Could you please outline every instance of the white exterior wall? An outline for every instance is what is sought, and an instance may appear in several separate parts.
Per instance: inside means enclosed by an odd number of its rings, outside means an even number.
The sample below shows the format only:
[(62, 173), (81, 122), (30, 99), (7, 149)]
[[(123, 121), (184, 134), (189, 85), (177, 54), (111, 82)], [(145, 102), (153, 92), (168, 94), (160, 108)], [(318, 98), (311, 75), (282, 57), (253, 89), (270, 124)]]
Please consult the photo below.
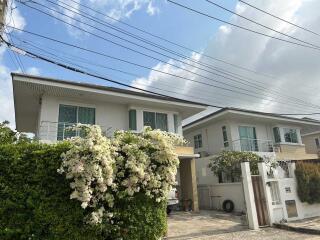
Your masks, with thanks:
[(315, 139), (318, 138), (320, 142), (320, 133), (314, 133), (316, 134), (311, 134), (306, 136), (302, 136), (302, 141), (306, 148), (306, 152), (312, 154), (318, 154), (320, 152), (320, 148), (317, 148), (316, 144)]
[[(130, 106), (127, 104), (121, 104), (109, 102), (93, 101), (63, 97), (43, 96), (42, 99), (39, 116), (39, 130), (38, 134), (41, 140), (56, 141), (57, 137), (57, 124), (59, 116), (59, 105), (61, 104), (95, 108), (95, 115), (96, 124), (101, 126), (102, 130), (104, 131), (108, 130), (108, 134), (112, 134), (116, 130), (129, 130), (129, 116), (128, 112), (131, 108), (137, 110), (137, 131), (141, 131), (143, 128), (143, 111), (147, 111), (167, 113), (168, 115), (168, 129), (170, 132), (174, 132), (174, 125), (173, 114), (178, 114), (178, 133), (182, 135), (182, 129), (181, 118), (178, 113), (164, 110), (166, 109), (152, 109), (141, 106)], [(47, 122), (50, 124), (45, 124)]]
[[(212, 157), (207, 157), (201, 158), (196, 159), (196, 172), (200, 205), (201, 207), (202, 201), (206, 201), (207, 208), (214, 209), (222, 209), (222, 205), (225, 200), (231, 200), (234, 204), (236, 212), (245, 212), (245, 204), (242, 184), (241, 182), (231, 183), (219, 183), (218, 177), (214, 174), (208, 166)], [(200, 199), (201, 198), (207, 198), (205, 199)]]
[[(299, 198), (297, 191), (297, 184), (296, 179), (294, 173), (295, 168), (295, 164), (293, 163), (289, 165), (289, 169), (290, 177), (285, 179), (283, 171), (279, 166), (275, 171), (274, 178), (265, 178), (266, 182), (272, 181), (278, 183), (280, 198), (280, 204), (272, 205), (271, 198), (267, 198), (269, 207), (268, 208), (272, 211), (270, 215), (272, 219), (271, 220), (272, 223), (278, 223), (284, 220), (288, 221), (292, 221), (319, 216), (320, 216), (320, 204), (314, 204), (302, 203)], [(298, 217), (293, 217), (289, 218), (288, 215), (285, 202), (287, 200), (295, 200), (297, 212)], [(271, 197), (270, 189), (269, 185), (265, 185), (266, 190)], [(286, 189), (291, 189), (288, 193)], [(266, 176), (266, 174), (263, 175)]]
[(185, 139), (189, 142), (190, 146), (194, 147), (194, 136), (198, 134), (202, 134), (202, 141), (203, 145), (202, 148), (195, 149), (195, 152), (206, 152), (211, 155), (211, 154), (215, 154), (219, 152), (224, 149), (224, 146), (222, 130), (222, 126), (226, 126), (228, 135), (228, 140), (231, 139), (230, 130), (230, 128), (228, 122), (224, 122), (220, 121), (212, 124), (209, 124), (204, 127), (189, 132), (184, 134)]

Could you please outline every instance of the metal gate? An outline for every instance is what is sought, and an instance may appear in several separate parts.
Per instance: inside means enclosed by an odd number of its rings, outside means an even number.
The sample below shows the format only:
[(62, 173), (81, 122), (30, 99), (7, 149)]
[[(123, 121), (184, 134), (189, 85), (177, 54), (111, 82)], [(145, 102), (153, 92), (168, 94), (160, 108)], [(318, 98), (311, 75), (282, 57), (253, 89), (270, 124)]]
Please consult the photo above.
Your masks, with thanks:
[(260, 176), (252, 176), (252, 183), (256, 208), (259, 226), (261, 227), (265, 226), (269, 226), (268, 214), (267, 210), (267, 206), (266, 199), (263, 187), (262, 177)]
[(198, 194), (199, 208), (202, 210), (209, 210), (211, 208), (210, 199), (210, 188), (206, 186), (198, 186)]

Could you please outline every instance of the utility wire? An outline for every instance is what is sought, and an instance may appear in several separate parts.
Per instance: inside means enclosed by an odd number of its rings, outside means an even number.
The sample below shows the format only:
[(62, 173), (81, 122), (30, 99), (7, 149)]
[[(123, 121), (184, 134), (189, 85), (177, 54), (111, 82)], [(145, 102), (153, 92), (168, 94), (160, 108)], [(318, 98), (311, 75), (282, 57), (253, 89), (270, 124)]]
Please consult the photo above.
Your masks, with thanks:
[[(227, 61), (225, 60), (213, 57), (204, 53), (188, 47), (176, 42), (172, 41), (160, 36), (145, 30), (132, 25), (108, 15), (89, 6), (75, 0), (67, 0), (69, 1), (79, 5), (80, 6), (86, 9), (88, 9), (95, 13), (111, 20), (122, 24), (130, 28), (150, 36), (158, 39), (185, 50), (196, 53), (196, 54), (200, 54), (205, 57), (212, 60), (226, 64), (235, 68), (236, 68), (259, 75), (270, 78), (270, 77), (272, 77), (265, 73), (258, 72), (252, 69), (247, 68)], [(62, 1), (59, 2), (62, 3)]]
[(300, 39), (285, 33), (279, 31), (267, 26), (249, 18), (237, 13), (236, 12), (229, 9), (225, 7), (210, 0), (204, 0), (207, 2), (217, 7), (233, 14), (237, 16), (255, 24), (262, 27), (277, 33), (281, 35), (285, 36), (291, 39), (304, 43), (317, 48), (320, 48), (320, 46), (317, 45)]
[(308, 32), (318, 36), (320, 36), (320, 34), (311, 30), (301, 26), (279, 17), (271, 13), (266, 11), (251, 4), (247, 2), (242, 0), (237, 0), (240, 2), (257, 10), (266, 14), (275, 18), (291, 25)]
[[(48, 54), (55, 59), (61, 61), (63, 61), (70, 64), (75, 64), (73, 65), (80, 67), (84, 67), (73, 63), (75, 62), (79, 62), (87, 64), (93, 66), (106, 69), (124, 74), (135, 77), (136, 78), (141, 78), (141, 76), (137, 74), (130, 72), (111, 67), (105, 65), (94, 63), (91, 62), (86, 59), (70, 54), (70, 52), (67, 53), (62, 51), (59, 49), (54, 49), (47, 46), (46, 45), (46, 49), (44, 49), (39, 47), (37, 42), (37, 46), (31, 43), (24, 40), (18, 39), (19, 41), (31, 46), (36, 49), (41, 51), (39, 53), (44, 52)], [(211, 99), (200, 97), (197, 95), (183, 94), (180, 92), (174, 92), (167, 89), (172, 89), (172, 85), (161, 83), (157, 83), (157, 86), (158, 85), (166, 87), (166, 90), (162, 89), (160, 90), (165, 91), (167, 91), (184, 96), (185, 97), (196, 99), (205, 100), (206, 102), (214, 100), (215, 102), (219, 101), (222, 105), (227, 103), (225, 101), (225, 98), (229, 99), (235, 96), (233, 96), (222, 94), (218, 92), (213, 95), (212, 92), (208, 91), (205, 89), (200, 89), (202, 96), (201, 94), (202, 97), (204, 92), (210, 95), (205, 97), (209, 97)], [(139, 82), (136, 84), (141, 85), (147, 87), (151, 87), (152, 89), (152, 86), (144, 84), (143, 84)], [(55, 53), (62, 53), (64, 56), (64, 58), (62, 58)], [(224, 98), (224, 99), (218, 98), (217, 99), (216, 95), (223, 96)], [(53, 49), (54, 53), (50, 52), (47, 50), (48, 48)], [(25, 47), (22, 45), (17, 45), (20, 47)], [(47, 55), (43, 55), (42, 53), (42, 56), (49, 56)], [(195, 90), (199, 91), (200, 90), (194, 89), (191, 90)], [(293, 109), (289, 106), (286, 107)], [(245, 100), (243, 101), (248, 101), (249, 103), (249, 100)], [(222, 101), (224, 102), (220, 102), (220, 100)], [(12, 36), (15, 38), (17, 37)]]
[[(55, 65), (66, 69), (71, 71), (89, 76), (96, 78), (126, 87), (134, 89), (140, 91), (166, 98), (169, 100), (184, 101), (188, 102), (187, 100), (179, 98), (174, 97), (156, 92), (141, 88), (137, 87), (127, 84), (101, 76), (97, 75), (98, 74), (88, 72), (59, 62), (50, 59), (46, 57), (41, 56), (25, 49), (17, 48), (16, 46), (5, 40), (0, 35), (0, 40), (6, 44), (10, 49), (13, 48), (20, 50), (18, 51), (23, 51), (28, 57), (40, 59), (41, 60)], [(204, 104), (204, 105), (213, 107), (218, 108), (223, 108), (225, 107), (209, 104)], [(189, 101), (190, 103), (194, 103), (195, 102)], [(166, 91), (168, 90), (163, 90)]]
[[(64, 64), (62, 64), (56, 61), (51, 60), (47, 57), (45, 57), (27, 50), (25, 49), (19, 48), (18, 47), (19, 52), (24, 51), (27, 55), (28, 56), (33, 58), (37, 58), (44, 61), (48, 62), (75, 72), (84, 74), (107, 81), (111, 82), (132, 88), (142, 91), (150, 93), (155, 94), (168, 98), (172, 98), (175, 100), (181, 100), (186, 101), (185, 99), (177, 98), (172, 97), (167, 95), (139, 88), (140, 87), (134, 87), (130, 85), (126, 84), (120, 83), (117, 81), (111, 80), (104, 77), (95, 72), (93, 73), (89, 73), (82, 70), (80, 70), (70, 65), (69, 66)], [(209, 100), (198, 96), (186, 95), (179, 92), (171, 91), (172, 90), (163, 89), (156, 87), (151, 87), (165, 92), (170, 92), (172, 93), (181, 95), (195, 98), (207, 101)], [(205, 103), (205, 105), (217, 108), (224, 108), (224, 107)], [(1, 38), (7, 45), (9, 48), (13, 47), (17, 48), (17, 47), (5, 41)], [(150, 87), (150, 86), (143, 84), (138, 84), (143, 86)], [(76, 65), (78, 66), (84, 68), (80, 65)], [(62, 59), (64, 63), (65, 61), (66, 60)], [(172, 86), (170, 85), (166, 85), (170, 87)], [(74, 63), (71, 64), (74, 65)], [(284, 115), (286, 114), (281, 114)]]
[[(256, 98), (262, 100), (261, 96), (249, 94), (239, 91), (237, 91), (233, 89), (225, 88), (220, 86), (207, 83), (195, 80), (190, 78), (184, 77), (174, 74), (156, 69), (133, 62), (117, 57), (111, 56), (102, 52), (99, 52), (84, 48), (83, 47), (68, 43), (66, 43), (62, 41), (48, 37), (35, 33), (33, 33), (29, 31), (20, 29), (21, 30), (20, 31), (52, 41), (57, 42), (64, 45), (76, 48), (92, 53), (109, 58), (119, 61), (124, 62), (128, 64), (136, 66), (153, 71), (170, 76), (189, 81), (195, 82), (202, 85), (208, 86), (230, 92), (237, 93), (248, 96)], [(276, 101), (272, 99), (264, 99), (271, 102), (276, 102), (281, 103), (286, 105), (290, 104), (294, 105), (298, 105), (302, 106), (303, 104), (300, 104), (296, 103), (296, 104), (288, 102), (284, 102)], [(309, 104), (309, 105), (303, 105), (311, 108), (319, 108), (313, 106)], [(16, 28), (15, 28), (16, 30), (20, 30)]]
[(295, 42), (280, 38), (270, 35), (257, 31), (256, 31), (252, 29), (229, 22), (213, 16), (202, 12), (195, 9), (182, 4), (176, 2), (171, 0), (166, 0), (169, 2), (175, 5), (188, 10), (192, 12), (196, 13), (200, 15), (205, 16), (214, 20), (233, 26), (243, 30), (270, 38), (284, 42), (299, 46), (315, 50), (320, 51), (320, 48), (318, 47), (314, 47), (310, 45), (307, 45)]
[[(108, 23), (86, 13), (84, 14), (80, 14), (84, 12), (83, 11), (76, 9), (76, 11), (72, 10), (69, 8), (67, 8), (49, 0), (45, 0), (47, 1), (66, 10), (70, 11), (75, 14), (77, 14), (85, 18), (87, 18), (105, 26), (109, 28), (111, 28), (122, 33), (130, 36), (143, 42), (159, 48), (166, 51), (195, 63), (206, 67), (215, 71), (220, 72), (227, 75), (237, 79), (238, 80), (231, 79), (230, 77), (226, 77), (220, 74), (213, 73), (209, 71), (206, 71), (213, 74), (236, 82), (246, 86), (252, 87), (259, 90), (266, 90), (266, 87), (265, 85), (262, 86), (256, 83), (253, 83), (245, 79), (234, 76), (234, 73), (233, 73), (222, 71), (211, 65), (205, 64), (199, 61), (195, 61), (195, 60), (189, 57), (177, 52), (173, 50), (168, 49), (160, 45), (155, 44), (138, 36), (124, 30), (120, 28), (114, 27)], [(283, 92), (279, 92), (272, 90), (267, 90), (268, 92), (275, 93), (276, 95), (281, 94), (281, 97), (285, 97), (293, 99), (301, 102), (305, 102), (303, 100), (283, 94)], [(61, 4), (63, 4), (74, 9), (73, 7), (67, 4), (63, 3)], [(177, 61), (179, 59), (173, 59)], [(201, 67), (200, 70), (204, 70)], [(60, 12), (56, 11), (57, 12), (61, 14)], [(53, 10), (49, 8), (51, 11)], [(66, 16), (65, 14), (62, 15)], [(193, 66), (195, 65), (190, 65)]]
[[(118, 43), (106, 38), (86, 30), (82, 28), (70, 23), (50, 14), (39, 9), (28, 5), (22, 2), (19, 2), (24, 5), (51, 17), (80, 30), (96, 37), (121, 47), (139, 54), (150, 58), (161, 62), (165, 64), (170, 65), (183, 70), (184, 71), (188, 72), (197, 76), (208, 80), (211, 81), (234, 88), (247, 92), (256, 93), (252, 91), (241, 87), (240, 87), (213, 79), (208, 77), (189, 70), (185, 68), (178, 66), (178, 65), (166, 62), (161, 59), (155, 57), (141, 52), (126, 46)], [(208, 72), (217, 75), (217, 74), (198, 67), (196, 67), (193, 65), (174, 58), (174, 60), (185, 64)], [(198, 81), (194, 80), (190, 80), (201, 84), (213, 86), (227, 91), (230, 91), (230, 89), (223, 88), (216, 85), (208, 84)], [(103, 32), (107, 33), (109, 33), (96, 27), (86, 23), (82, 21), (78, 21), (81, 23)], [(258, 98), (262, 97), (261, 96), (257, 96), (240, 92), (240, 93)], [(164, 56), (170, 57), (166, 55), (160, 53), (151, 49), (151, 51), (156, 52)], [(271, 96), (264, 93), (261, 94), (267, 97)], [(238, 82), (240, 82), (234, 79), (228, 78), (229, 79), (233, 81)], [(304, 105), (306, 104), (298, 103), (296, 104), (300, 105)], [(69, 16), (65, 14), (64, 13), (65, 16), (70, 18)], [(319, 108), (319, 106), (313, 105), (317, 108)], [(128, 40), (121, 38), (124, 40), (128, 42)], [(137, 45), (136, 43), (130, 42), (133, 44)], [(140, 45), (140, 47), (145, 48), (145, 47)], [(311, 104), (307, 102), (308, 106)], [(50, 8), (48, 8), (54, 11), (56, 11)], [(281, 94), (280, 97), (284, 97)], [(72, 18), (71, 19), (75, 20), (76, 19)], [(40, 5), (42, 4), (36, 3)], [(119, 38), (119, 37), (115, 35), (115, 36)], [(303, 101), (301, 100), (299, 99), (299, 101)], [(228, 77), (223, 77), (226, 78)]]

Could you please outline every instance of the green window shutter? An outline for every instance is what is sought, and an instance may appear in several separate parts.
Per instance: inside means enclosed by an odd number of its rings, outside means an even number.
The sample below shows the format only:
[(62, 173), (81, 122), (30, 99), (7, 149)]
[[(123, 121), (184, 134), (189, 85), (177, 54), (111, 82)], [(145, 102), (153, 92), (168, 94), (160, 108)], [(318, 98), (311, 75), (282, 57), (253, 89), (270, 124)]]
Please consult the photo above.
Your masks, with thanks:
[(174, 119), (174, 132), (177, 133), (178, 133), (178, 115), (176, 114), (173, 115)]
[(149, 126), (153, 129), (157, 128), (156, 127), (155, 114), (154, 112), (147, 112), (145, 111), (144, 110), (143, 115), (144, 126)]
[(78, 113), (78, 123), (87, 124), (91, 124), (91, 125), (95, 124), (95, 110), (94, 108), (80, 107), (79, 106)]
[(278, 127), (274, 127), (273, 130), (274, 138), (276, 143), (280, 143), (281, 141), (280, 132)]
[(161, 130), (164, 131), (168, 131), (168, 127), (167, 114), (161, 113), (156, 113), (156, 128)]
[(129, 112), (129, 129), (132, 130), (137, 130), (137, 123), (136, 114), (136, 110), (134, 109), (130, 109)]

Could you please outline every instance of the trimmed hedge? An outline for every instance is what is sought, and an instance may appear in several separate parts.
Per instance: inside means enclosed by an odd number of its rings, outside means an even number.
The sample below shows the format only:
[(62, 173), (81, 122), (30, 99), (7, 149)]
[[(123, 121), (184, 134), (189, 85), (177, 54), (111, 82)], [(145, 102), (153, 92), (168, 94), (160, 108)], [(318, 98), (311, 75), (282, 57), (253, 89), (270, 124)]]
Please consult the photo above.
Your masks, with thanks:
[(34, 143), (29, 144), (5, 145), (0, 146), (0, 239), (57, 239), (84, 240), (121, 239), (158, 239), (166, 233), (166, 203), (159, 204), (152, 200), (142, 196), (138, 195), (131, 199), (115, 201), (115, 217), (122, 220), (123, 225), (116, 231), (111, 233), (110, 226), (103, 224), (96, 226), (91, 226), (86, 224), (83, 219), (88, 213), (80, 207), (79, 201), (75, 200), (70, 200), (71, 189), (68, 182), (63, 175), (58, 174), (56, 170), (60, 167), (61, 161), (61, 153), (66, 152), (69, 148), (68, 143), (62, 143), (55, 145), (49, 145)]
[(300, 199), (302, 202), (306, 202), (310, 204), (316, 203), (320, 203), (320, 164), (310, 163), (297, 163), (295, 173), (297, 180), (297, 187), (298, 195)]

